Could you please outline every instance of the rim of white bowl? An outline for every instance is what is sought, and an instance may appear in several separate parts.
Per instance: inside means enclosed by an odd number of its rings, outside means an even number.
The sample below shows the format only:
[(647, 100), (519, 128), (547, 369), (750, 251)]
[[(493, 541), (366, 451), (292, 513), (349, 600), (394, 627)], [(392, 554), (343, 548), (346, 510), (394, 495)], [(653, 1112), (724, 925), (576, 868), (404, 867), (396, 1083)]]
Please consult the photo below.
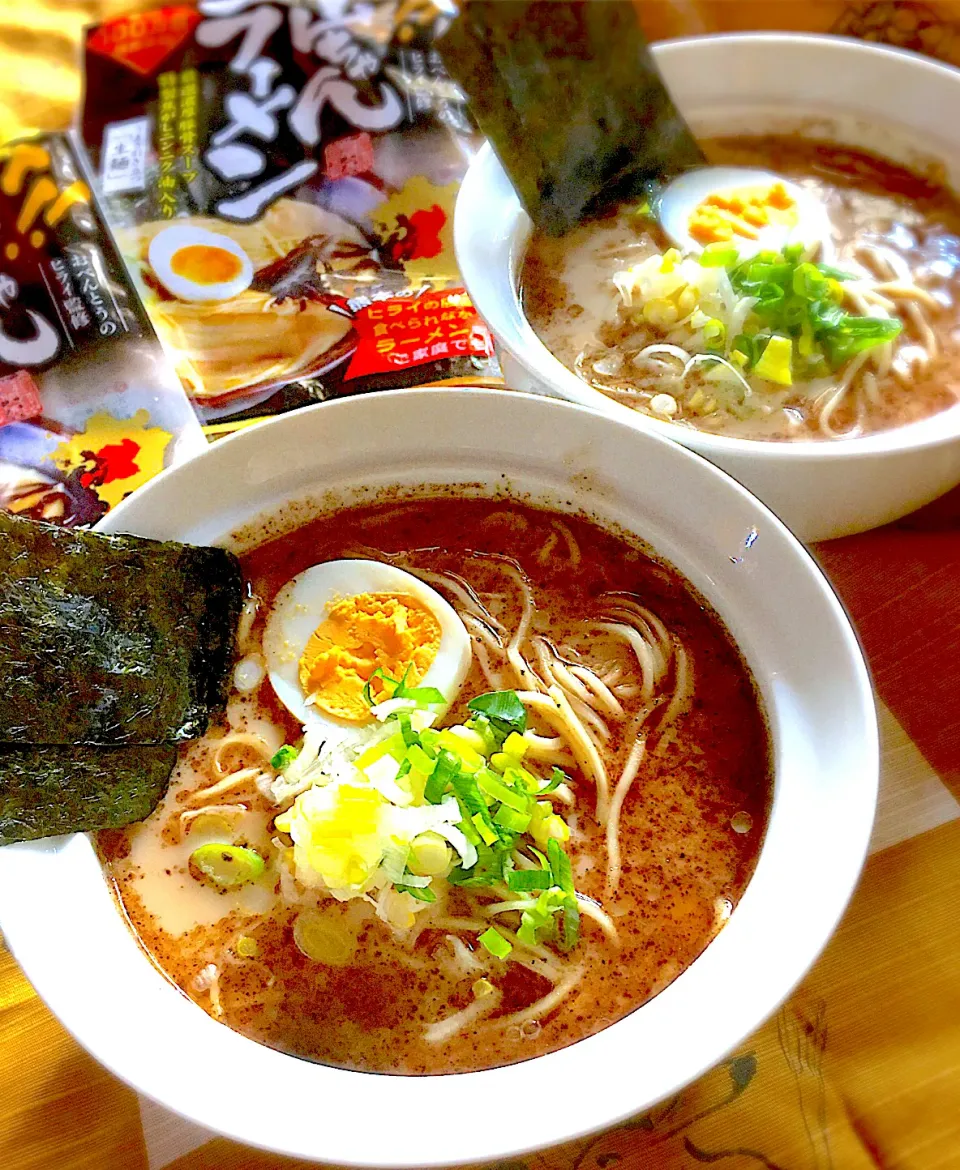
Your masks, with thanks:
[[(516, 282), (512, 282), (513, 297), (509, 306), (471, 287), (470, 291), (476, 308), (517, 363), (537, 373), (543, 381), (556, 386), (563, 398), (606, 414), (631, 426), (666, 437), (710, 458), (725, 455), (747, 455), (758, 462), (843, 460), (870, 457), (882, 452), (931, 450), (956, 441), (960, 433), (960, 404), (910, 424), (858, 438), (777, 442), (715, 435), (665, 422), (618, 402), (590, 386), (560, 362), (539, 339), (527, 321), (520, 304)], [(960, 69), (906, 49), (867, 42), (854, 37), (783, 32), (742, 32), (677, 37), (650, 44), (657, 63), (677, 52), (708, 48), (712, 54), (727, 47), (748, 44), (775, 53), (784, 47), (807, 47), (834, 57), (839, 70), (851, 53), (879, 62), (906, 61), (912, 69), (938, 77), (955, 87), (960, 105)], [(472, 161), (460, 189), (455, 211), (454, 238), (458, 264), (464, 275), (475, 266), (460, 259), (473, 249), (465, 243), (470, 221), (484, 206), (490, 176), (505, 174), (489, 142), (485, 142)], [(528, 219), (515, 194), (516, 224), (511, 237), (517, 239), (517, 227), (525, 232)], [(931, 420), (941, 419), (944, 433), (933, 433)], [(487, 206), (484, 220), (490, 219)]]
[[(172, 519), (169, 498), (199, 499), (225, 468), (247, 467), (250, 476), (273, 466), (268, 452), (290, 453), (339, 426), (342, 441), (356, 441), (366, 467), (398, 455), (380, 448), (375, 457), (356, 436), (377, 425), (389, 436), (404, 425), (419, 444), (442, 419), (497, 479), (493, 436), (477, 441), (495, 411), (518, 460), (529, 457), (529, 437), (547, 414), (581, 467), (588, 439), (606, 467), (618, 440), (630, 471), (664, 461), (689, 480), (690, 495), (710, 508), (717, 498), (742, 539), (745, 524), (762, 533), (755, 545), (793, 588), (793, 623), (771, 623), (788, 665), (767, 670), (778, 689), (773, 703), (759, 674), (777, 754), (773, 808), (755, 874), (729, 922), (698, 959), (653, 1000), (603, 1031), (556, 1052), (494, 1070), (422, 1078), (341, 1070), (283, 1055), (219, 1025), (159, 974), (124, 921), (98, 867), (95, 904), (82, 901), (82, 882), (69, 882), (44, 895), (56, 929), (39, 929), (26, 899), (9, 897), (57, 866), (75, 878), (96, 863), (90, 839), (82, 834), (48, 843), (13, 845), (0, 850), (0, 927), (34, 987), (74, 1037), (110, 1070), (147, 1096), (200, 1125), (244, 1143), (288, 1156), (362, 1167), (436, 1167), (515, 1156), (600, 1131), (657, 1103), (715, 1065), (770, 1016), (803, 978), (830, 938), (857, 884), (872, 829), (879, 774), (879, 740), (869, 671), (845, 609), (818, 563), (773, 513), (724, 472), (679, 444), (628, 429), (599, 412), (542, 396), (492, 390), (450, 388), (384, 391), (322, 404), (279, 417), (219, 441), (202, 454), (161, 474), (111, 513), (101, 530), (145, 527), (125, 519), (155, 503), (152, 536), (188, 526)], [(798, 699), (789, 679), (804, 673), (789, 651), (806, 656), (810, 636), (794, 630), (805, 609), (829, 635), (821, 644), (842, 672), (846, 702), (839, 740), (818, 758), (802, 731), (811, 729), (809, 712), (795, 732), (777, 723)], [(541, 1078), (571, 1088), (571, 1109), (516, 1111), (470, 1130), (478, 1101), (528, 1099), (533, 1065)], [(776, 853), (807, 857), (797, 838), (810, 831), (808, 876), (819, 893), (812, 898), (783, 872), (775, 883), (777, 906), (762, 907)], [(137, 992), (100, 965), (108, 943), (133, 971)], [(796, 925), (771, 952), (764, 929), (793, 913)], [(698, 548), (695, 555), (719, 577), (736, 558)], [(201, 1074), (213, 1069), (240, 1069), (240, 1091)], [(814, 763), (827, 763), (843, 778), (842, 793), (823, 783)], [(433, 1130), (423, 1124), (423, 1092), (438, 1109)], [(442, 460), (427, 438), (426, 467), (462, 467)], [(711, 1003), (720, 969), (727, 974), (724, 1004)], [(632, 530), (651, 529), (631, 502)], [(263, 1123), (264, 1085), (271, 1088), (270, 1124)], [(806, 683), (807, 703), (816, 706), (819, 681)], [(180, 1032), (190, 1037), (189, 1050), (171, 1049)], [(830, 806), (836, 819), (810, 818), (811, 801), (821, 815)], [(727, 623), (717, 585), (711, 600)], [(736, 638), (753, 670), (753, 649)], [(602, 513), (601, 489), (591, 487), (595, 507)], [(323, 491), (320, 465), (309, 482)], [(282, 498), (302, 498), (306, 483)], [(568, 468), (568, 491), (581, 472)], [(392, 468), (382, 483), (401, 482)], [(444, 470), (424, 473), (442, 483)], [(637, 1048), (644, 1036), (660, 1044)], [(541, 470), (539, 482), (556, 486)]]

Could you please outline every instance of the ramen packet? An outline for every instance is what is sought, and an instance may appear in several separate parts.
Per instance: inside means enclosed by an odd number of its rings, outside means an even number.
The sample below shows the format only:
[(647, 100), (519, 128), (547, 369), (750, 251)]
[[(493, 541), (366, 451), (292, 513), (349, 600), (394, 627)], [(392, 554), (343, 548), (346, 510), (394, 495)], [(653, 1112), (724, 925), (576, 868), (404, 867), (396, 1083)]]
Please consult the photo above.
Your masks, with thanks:
[(463, 289), (453, 254), (452, 217), (458, 184), (480, 140), (458, 88), (448, 79), (434, 44), (453, 16), (427, 0), (319, 0), (309, 7), (250, 0), (204, 0), (197, 6), (176, 6), (121, 17), (87, 30), (82, 132), (115, 237), (184, 386), (205, 423), (229, 418), (231, 424), (356, 391), (411, 385), (496, 381), (498, 373), (490, 338)]
[(78, 145), (67, 134), (17, 140), (0, 148), (0, 508), (25, 517), (70, 526), (90, 525), (161, 469), (201, 449), (206, 443), (192, 408), (165, 356), (110, 236), (87, 179)]

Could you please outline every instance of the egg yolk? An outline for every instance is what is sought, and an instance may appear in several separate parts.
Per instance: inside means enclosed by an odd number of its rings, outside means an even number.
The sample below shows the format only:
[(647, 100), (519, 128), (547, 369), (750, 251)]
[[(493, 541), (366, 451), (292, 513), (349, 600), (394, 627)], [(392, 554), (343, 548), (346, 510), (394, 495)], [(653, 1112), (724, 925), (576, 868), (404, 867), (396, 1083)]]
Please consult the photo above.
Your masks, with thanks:
[[(299, 661), (299, 681), (306, 695), (314, 697), (314, 706), (329, 715), (352, 722), (364, 722), (370, 718), (370, 707), (363, 694), (364, 688), (378, 668), (391, 678), (401, 679), (406, 674), (407, 685), (414, 686), (421, 681), (436, 657), (441, 641), (441, 626), (432, 611), (413, 597), (382, 593), (363, 593), (340, 600), (330, 608), (327, 616), (310, 638)], [(371, 687), (375, 700), (380, 701), (390, 696), (377, 679)]]
[(171, 257), (170, 265), (173, 273), (196, 284), (210, 285), (228, 282), (240, 275), (242, 265), (239, 258), (226, 249), (206, 244), (191, 244), (178, 249)]
[(698, 205), (689, 219), (690, 236), (702, 244), (731, 241), (735, 235), (748, 239), (759, 239), (759, 229), (775, 223), (795, 226), (797, 219), (796, 203), (781, 182), (769, 187), (711, 194)]

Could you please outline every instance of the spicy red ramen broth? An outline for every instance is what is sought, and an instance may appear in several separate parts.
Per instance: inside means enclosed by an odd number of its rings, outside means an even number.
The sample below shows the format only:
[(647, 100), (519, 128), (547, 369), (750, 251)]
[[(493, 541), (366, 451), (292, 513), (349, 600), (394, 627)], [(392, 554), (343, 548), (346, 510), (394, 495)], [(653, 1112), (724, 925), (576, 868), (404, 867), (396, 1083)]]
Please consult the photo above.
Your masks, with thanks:
[[(597, 619), (618, 590), (640, 599), (684, 648), (693, 672), (688, 707), (658, 740), (654, 719), (648, 722), (648, 752), (623, 806), (620, 824), (622, 872), (615, 895), (606, 888), (608, 859), (604, 830), (595, 821), (596, 792), (577, 770), (568, 768), (575, 800), (562, 810), (572, 832), (567, 846), (577, 890), (601, 906), (617, 932), (616, 942), (593, 920), (583, 915), (580, 942), (566, 955), (547, 945), (543, 961), (516, 950), (503, 961), (478, 947), (476, 931), (462, 927), (483, 910), (475, 894), (452, 886), (410, 939), (399, 941), (361, 898), (344, 904), (301, 887), (269, 861), (275, 808), (251, 785), (198, 802), (195, 794), (218, 780), (214, 759), (225, 729), (217, 729), (184, 752), (166, 800), (147, 823), (100, 837), (107, 868), (134, 930), (161, 970), (204, 1010), (243, 1034), (287, 1053), (346, 1068), (410, 1075), (484, 1069), (533, 1057), (578, 1041), (637, 1009), (679, 975), (706, 947), (736, 905), (753, 871), (766, 824), (772, 785), (769, 735), (752, 678), (719, 620), (677, 575), (642, 550), (584, 520), (502, 502), (437, 499), (341, 511), (273, 539), (242, 558), (251, 589), (262, 601), (254, 642), (277, 591), (294, 575), (323, 560), (357, 556), (396, 558), (414, 573), (457, 574), (508, 631), (522, 618), (497, 558), (506, 558), (526, 576), (535, 605), (530, 633), (562, 650), (578, 623)], [(269, 859), (262, 879), (239, 890), (213, 890), (190, 875), (186, 859), (194, 841), (224, 832), (216, 808), (240, 800), (247, 810), (228, 821), (233, 841), (256, 848)], [(349, 941), (325, 963), (311, 960), (297, 947), (292, 926), (305, 904), (321, 909)], [(274, 728), (272, 743), (295, 742), (301, 730), (276, 700), (267, 680), (246, 701), (243, 727), (261, 734)], [(471, 1005), (480, 979), (496, 989), (498, 1009), (441, 1041), (426, 1039), (431, 1027)], [(636, 733), (627, 720), (607, 722), (602, 754), (614, 786)], [(469, 676), (445, 723), (463, 719), (465, 699), (492, 689), (476, 652)], [(259, 763), (240, 746), (227, 768)], [(614, 682), (630, 706), (631, 678)], [(589, 644), (579, 639), (583, 663), (590, 661)]]

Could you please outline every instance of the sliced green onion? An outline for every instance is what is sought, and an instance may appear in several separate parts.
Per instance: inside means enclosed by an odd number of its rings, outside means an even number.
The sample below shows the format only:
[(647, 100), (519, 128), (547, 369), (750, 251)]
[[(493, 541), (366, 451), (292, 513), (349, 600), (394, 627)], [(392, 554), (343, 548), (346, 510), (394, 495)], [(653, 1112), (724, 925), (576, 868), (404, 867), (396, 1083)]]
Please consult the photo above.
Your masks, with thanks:
[(753, 370), (757, 376), (780, 385), (792, 386), (792, 369), (793, 343), (790, 338), (777, 335), (771, 337), (760, 359)]
[(399, 726), (403, 741), (406, 747), (410, 747), (417, 743), (418, 739), (417, 733), (413, 730), (409, 711), (398, 711), (393, 715)]
[(528, 812), (519, 812), (506, 804), (502, 804), (493, 817), (494, 823), (501, 826), (511, 832), (522, 833), (526, 831), (532, 819), (532, 814)]
[(475, 777), (459, 770), (451, 779), (452, 787), (460, 803), (471, 816), (479, 815), (489, 823), (488, 803), (482, 795)]
[(486, 845), (491, 846), (498, 840), (498, 836), (496, 832), (489, 824), (485, 815), (478, 813), (470, 817), (481, 839)]
[(490, 954), (496, 958), (503, 960), (510, 954), (513, 948), (511, 943), (494, 928), (490, 927), (479, 936), (478, 941)]
[(391, 698), (396, 697), (396, 690), (400, 685), (400, 681), (386, 674), (382, 669), (378, 667), (372, 672), (362, 690), (362, 695), (365, 701), (371, 706), (377, 705), (379, 701), (372, 693), (372, 684), (377, 680), (383, 681), (386, 685), (394, 688), (388, 697)]
[(442, 692), (434, 687), (407, 687), (407, 680), (413, 667), (413, 663), (408, 663), (400, 680), (387, 675), (380, 667), (374, 670), (367, 681), (362, 692), (364, 700), (371, 706), (377, 705), (379, 701), (373, 694), (372, 685), (375, 680), (381, 680), (387, 688), (392, 688), (388, 696), (392, 699), (411, 699), (418, 707), (445, 706), (446, 700)]
[(407, 749), (401, 734), (399, 732), (386, 739), (375, 743), (361, 754), (355, 762), (357, 768), (362, 771), (385, 756), (391, 755), (399, 765), (406, 757)]
[(537, 945), (537, 922), (533, 915), (529, 911), (524, 911), (521, 916), (521, 924), (516, 933), (519, 942), (525, 946), (529, 947), (533, 947)]
[(190, 867), (208, 880), (221, 887), (235, 887), (255, 880), (263, 874), (265, 867), (264, 859), (254, 850), (242, 846), (218, 843), (209, 843), (200, 846), (191, 853), (189, 860)]
[(442, 729), (438, 734), (438, 746), (448, 751), (457, 758), (461, 770), (471, 773), (475, 773), (486, 764), (486, 760), (474, 741), (482, 743), (476, 733), (466, 729), (466, 734), (459, 734), (456, 729), (451, 727)]
[(430, 776), (433, 772), (436, 761), (428, 755), (419, 742), (410, 745), (407, 754), (407, 760), (411, 768), (425, 775)]
[(898, 320), (887, 318), (857, 317), (845, 314), (835, 331), (820, 339), (828, 360), (834, 368), (838, 368), (860, 353), (895, 339), (902, 330), (902, 323)]
[(492, 721), (500, 724), (521, 735), (526, 729), (526, 710), (515, 691), (509, 690), (485, 693), (471, 700), (467, 705), (470, 710), (485, 715)]
[(572, 877), (572, 871), (569, 858), (556, 840), (552, 838), (548, 841), (547, 850), (547, 855), (555, 883), (564, 893), (571, 894), (575, 893)]
[(412, 700), (419, 706), (442, 706), (446, 704), (446, 699), (442, 692), (436, 687), (418, 687), (411, 688), (401, 687), (401, 694), (393, 696)]
[(270, 761), (270, 767), (277, 771), (282, 771), (286, 768), (299, 756), (299, 750), (289, 745), (284, 745), (273, 756)]
[(716, 242), (705, 246), (699, 258), (699, 262), (702, 267), (709, 268), (721, 267), (726, 268), (733, 267), (737, 263), (739, 256), (738, 250), (724, 242)]
[(484, 756), (491, 756), (497, 751), (500, 741), (503, 737), (499, 735), (490, 720), (484, 714), (476, 713), (464, 724), (467, 728), (479, 734), (484, 743)]
[(447, 751), (441, 748), (436, 762), (425, 786), (424, 797), (428, 804), (439, 804), (449, 785), (460, 772), (460, 767), (457, 758)]
[(732, 348), (736, 352), (740, 352), (746, 358), (748, 367), (751, 367), (758, 359), (759, 355), (754, 337), (744, 333), (741, 333), (735, 337)]
[(293, 926), (293, 935), (296, 946), (305, 956), (316, 962), (331, 966), (343, 966), (349, 964), (356, 951), (356, 934), (334, 915), (324, 914), (309, 907), (299, 913)]
[(552, 874), (546, 870), (529, 869), (531, 870), (513, 870), (507, 877), (508, 888), (513, 892), (521, 893), (533, 890), (545, 890), (550, 888), (553, 883)]
[(856, 279), (855, 275), (849, 273), (831, 266), (819, 263), (816, 266), (823, 275), (829, 278), (842, 282)]
[(434, 831), (427, 831), (417, 836), (412, 842), (407, 863), (412, 872), (421, 876), (434, 876), (444, 873), (449, 864), (450, 854), (446, 840)]
[(528, 795), (519, 793), (510, 788), (494, 773), (488, 769), (482, 769), (477, 775), (477, 782), (480, 789), (484, 794), (514, 810), (520, 813), (526, 813), (533, 802)]
[(512, 731), (505, 741), (502, 750), (505, 755), (515, 758), (518, 762), (523, 759), (529, 749), (530, 745), (528, 741), (524, 738), (522, 734)]
[(562, 784), (569, 782), (569, 778), (559, 767), (554, 767), (552, 771), (551, 778), (538, 790), (537, 795), (540, 796), (551, 793), (555, 790)]
[(432, 728), (424, 728), (419, 734), (419, 745), (430, 758), (435, 759), (439, 750), (439, 732)]
[(436, 893), (429, 887), (417, 887), (404, 884), (397, 884), (393, 887), (399, 892), (409, 894), (417, 900), (428, 904), (436, 902)]
[(245, 935), (240, 935), (236, 944), (236, 952), (242, 957), (249, 958), (256, 957), (259, 951), (259, 946), (256, 939), (251, 936)]
[(562, 949), (570, 950), (578, 943), (580, 935), (580, 911), (575, 895), (569, 894), (566, 899), (563, 911), (563, 934), (561, 942)]

